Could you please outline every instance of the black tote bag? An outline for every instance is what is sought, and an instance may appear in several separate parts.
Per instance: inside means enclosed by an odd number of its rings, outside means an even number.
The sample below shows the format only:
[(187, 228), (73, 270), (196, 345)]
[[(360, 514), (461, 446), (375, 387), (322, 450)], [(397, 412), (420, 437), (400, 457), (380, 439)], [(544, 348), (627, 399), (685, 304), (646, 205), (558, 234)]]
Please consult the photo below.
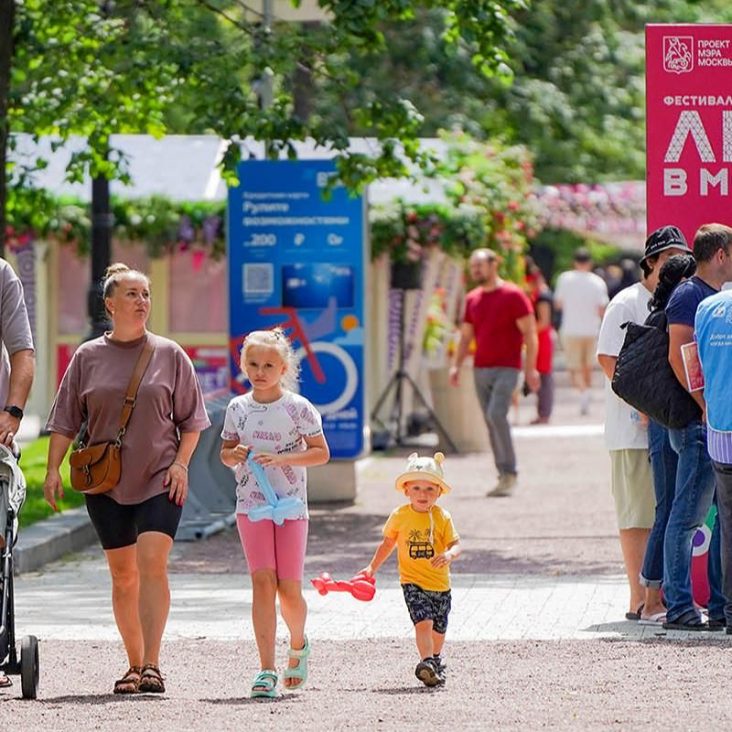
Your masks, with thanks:
[(623, 400), (658, 423), (668, 428), (680, 428), (701, 417), (701, 409), (686, 389), (679, 383), (668, 360), (669, 336), (665, 329), (652, 325), (627, 322), (621, 326), (626, 330), (624, 342), (617, 359), (615, 370), (611, 384), (613, 391)]

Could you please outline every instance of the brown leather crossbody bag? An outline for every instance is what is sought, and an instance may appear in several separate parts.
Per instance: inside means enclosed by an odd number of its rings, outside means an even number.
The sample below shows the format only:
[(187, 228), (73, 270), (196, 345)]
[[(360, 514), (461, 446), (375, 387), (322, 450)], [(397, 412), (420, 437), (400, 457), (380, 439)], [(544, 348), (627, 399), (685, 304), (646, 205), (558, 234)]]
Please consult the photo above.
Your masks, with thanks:
[(154, 345), (148, 340), (139, 356), (126, 392), (120, 419), (119, 429), (115, 440), (86, 446), (84, 442), (88, 437), (88, 432), (77, 449), (73, 450), (69, 458), (71, 486), (77, 491), (88, 494), (98, 494), (107, 492), (116, 486), (121, 477), (121, 450), (122, 440), (136, 401), (137, 391), (154, 351)]

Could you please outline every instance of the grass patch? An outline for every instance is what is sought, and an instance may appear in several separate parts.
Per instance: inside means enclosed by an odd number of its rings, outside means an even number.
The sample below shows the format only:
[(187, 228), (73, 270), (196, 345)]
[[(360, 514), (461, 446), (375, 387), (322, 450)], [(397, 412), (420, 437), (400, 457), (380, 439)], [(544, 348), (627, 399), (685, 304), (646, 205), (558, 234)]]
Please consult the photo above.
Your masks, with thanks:
[[(27, 493), (25, 502), (20, 513), (20, 526), (27, 526), (53, 515), (53, 510), (44, 499), (43, 487), (46, 471), (49, 437), (45, 436), (38, 439), (22, 448), (20, 466), (24, 474), (27, 485)], [(61, 465), (61, 474), (64, 486), (64, 499), (57, 503), (61, 511), (66, 509), (84, 505), (84, 495), (70, 488), (68, 454)]]

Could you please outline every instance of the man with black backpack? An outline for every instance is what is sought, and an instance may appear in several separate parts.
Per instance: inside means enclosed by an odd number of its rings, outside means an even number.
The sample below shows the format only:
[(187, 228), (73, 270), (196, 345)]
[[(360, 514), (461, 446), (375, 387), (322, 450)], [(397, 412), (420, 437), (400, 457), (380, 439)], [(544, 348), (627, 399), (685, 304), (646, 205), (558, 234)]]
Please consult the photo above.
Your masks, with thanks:
[[(671, 446), (678, 455), (675, 490), (664, 541), (664, 573), (663, 588), (667, 607), (665, 629), (696, 630), (722, 629), (724, 625), (724, 598), (721, 591), (718, 524), (716, 521), (709, 552), (709, 576), (711, 595), (708, 608), (709, 622), (705, 622), (694, 603), (690, 578), (693, 538), (698, 527), (703, 524), (714, 498), (714, 472), (707, 448), (706, 405), (702, 391), (694, 391), (692, 395), (702, 409), (702, 415), (682, 427), (670, 428), (669, 435)], [(679, 382), (688, 389), (682, 347), (694, 341), (694, 326), (697, 309), (702, 301), (718, 292), (724, 282), (732, 280), (732, 229), (718, 224), (708, 224), (699, 228), (695, 235), (693, 249), (697, 267), (696, 274), (675, 289), (666, 308), (669, 338), (668, 360)]]

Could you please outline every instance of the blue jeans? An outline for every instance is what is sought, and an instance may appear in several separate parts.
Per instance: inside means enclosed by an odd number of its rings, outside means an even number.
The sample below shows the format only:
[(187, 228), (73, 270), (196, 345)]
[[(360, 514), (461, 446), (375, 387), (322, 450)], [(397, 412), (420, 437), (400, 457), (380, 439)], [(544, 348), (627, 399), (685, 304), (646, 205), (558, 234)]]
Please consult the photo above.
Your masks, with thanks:
[[(678, 461), (674, 496), (666, 529), (664, 545), (664, 577), (663, 586), (667, 607), (667, 622), (691, 623), (700, 621), (700, 615), (694, 606), (690, 574), (693, 537), (698, 527), (703, 524), (714, 497), (714, 474), (711, 460), (706, 448), (706, 427), (701, 421), (696, 420), (683, 428), (669, 430), (670, 445), (678, 455)], [(719, 592), (719, 578), (715, 577), (716, 589), (712, 592)]]
[(651, 464), (656, 505), (654, 523), (649, 536), (639, 582), (644, 586), (657, 589), (662, 586), (664, 566), (664, 539), (675, 491), (677, 472), (678, 456), (671, 446), (668, 429), (651, 420), (648, 426), (649, 455)]

